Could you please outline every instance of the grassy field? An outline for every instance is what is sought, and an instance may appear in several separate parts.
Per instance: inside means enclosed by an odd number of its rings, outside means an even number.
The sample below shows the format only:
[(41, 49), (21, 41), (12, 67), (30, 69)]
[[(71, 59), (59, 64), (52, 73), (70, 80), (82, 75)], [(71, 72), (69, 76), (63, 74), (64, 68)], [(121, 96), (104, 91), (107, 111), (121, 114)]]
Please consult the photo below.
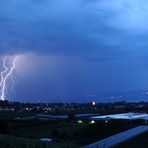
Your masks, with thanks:
[(42, 147), (41, 148), (51, 147), (49, 146), (51, 145), (47, 144), (33, 140), (30, 140), (22, 138), (18, 138), (10, 136), (4, 136), (4, 135), (2, 136), (1, 134), (0, 139), (0, 147), (3, 148), (10, 148), (8, 147), (13, 148), (21, 148), (19, 147), (23, 148), (27, 148), (27, 147), (32, 148), (36, 148), (36, 147), (38, 148)]
[(56, 144), (55, 143), (61, 147), (62, 145), (66, 145), (70, 144), (79, 147), (88, 144), (92, 143), (99, 140), (123, 131), (133, 127), (127, 125), (120, 128), (112, 128), (107, 125), (105, 125), (102, 123), (93, 125), (89, 125), (85, 123), (84, 124), (68, 123), (60, 122), (62, 123), (56, 122), (52, 123), (51, 121), (49, 122), (46, 121), (46, 122), (32, 126), (32, 123), (27, 123), (27, 126), (25, 127), (15, 128), (11, 130), (11, 135), (19, 137), (23, 137), (31, 139), (38, 139), (46, 137), (52, 138), (53, 136), (53, 132), (56, 131), (58, 132), (55, 137), (55, 141), (52, 143)]
[[(62, 120), (60, 121), (56, 120), (52, 120), (42, 121), (37, 119), (21, 120), (21, 117), (27, 117), (35, 115), (34, 113), (30, 112), (0, 112), (0, 119), (7, 124), (10, 131), (9, 136), (0, 136), (0, 144), (3, 143), (3, 147), (18, 148), (16, 147), (21, 148), (25, 147), (26, 148), (36, 148), (40, 147), (40, 148), (44, 147), (49, 148), (47, 147), (60, 148), (70, 148), (68, 147), (74, 148), (78, 148), (91, 143), (95, 142), (99, 140), (123, 131), (133, 127), (136, 125), (132, 125), (127, 121), (108, 121), (107, 123), (104, 121), (98, 121), (98, 122), (94, 124), (90, 124), (90, 122), (84, 118), (80, 119), (84, 122), (78, 124), (78, 119), (72, 120), (74, 121)], [(53, 139), (53, 142), (49, 144), (40, 142), (40, 138), (49, 138)], [(20, 116), (20, 119), (15, 119)]]
[(11, 111), (0, 111), (0, 119), (7, 119), (9, 120), (19, 117), (21, 118), (22, 117), (32, 116), (36, 114), (35, 113), (28, 111), (19, 112)]
[(11, 134), (14, 135), (23, 137), (36, 138), (49, 137), (51, 136), (53, 131), (58, 130), (56, 131), (60, 131), (60, 133), (62, 133), (67, 132), (68, 134), (79, 131), (79, 130), (83, 128), (83, 125), (74, 125), (62, 123), (47, 123), (43, 124), (34, 126), (32, 126), (30, 128), (29, 123), (27, 127), (18, 128), (16, 130), (16, 128), (11, 130)]
[(65, 142), (64, 144), (64, 142), (59, 144), (60, 143), (48, 143), (35, 140), (25, 139), (26, 138), (21, 138), (10, 136), (8, 136), (0, 135), (0, 148), (70, 148), (68, 147), (75, 148), (81, 148), (75, 144), (70, 142), (68, 143)]

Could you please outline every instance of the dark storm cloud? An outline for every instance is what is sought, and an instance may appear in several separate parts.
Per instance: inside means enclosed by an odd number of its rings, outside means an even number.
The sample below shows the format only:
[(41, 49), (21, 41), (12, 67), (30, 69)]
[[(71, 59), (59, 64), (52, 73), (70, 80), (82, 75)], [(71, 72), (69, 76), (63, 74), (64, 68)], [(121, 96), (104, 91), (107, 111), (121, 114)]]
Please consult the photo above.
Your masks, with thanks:
[[(148, 44), (147, 40), (148, 36), (148, 2), (145, 0), (136, 0), (132, 1), (126, 0), (4, 0), (0, 2), (0, 54), (34, 53), (22, 56), (22, 59), (19, 61), (16, 73), (19, 80), (20, 84), (16, 85), (17, 98), (31, 98), (31, 100), (38, 98), (50, 98), (60, 96), (68, 96), (81, 95), (87, 92), (102, 92), (122, 90), (135, 90), (147, 88), (148, 81), (147, 80), (148, 71), (147, 70)], [(12, 98), (11, 92), (9, 92), (10, 98)]]
[[(147, 26), (148, 22), (144, 18), (148, 15), (147, 4), (143, 5), (141, 1), (137, 0), (133, 2), (125, 1), (121, 0), (121, 1), (102, 0), (98, 1), (94, 0), (90, 2), (91, 1), (77, 0), (42, 0), (44, 1), (36, 0), (6, 0), (0, 2), (0, 52), (3, 53), (9, 54), (26, 52), (47, 53), (59, 55), (78, 55), (82, 56), (86, 59), (92, 59), (92, 61), (112, 60), (122, 58), (134, 54), (138, 54), (139, 50), (143, 51), (147, 49)], [(143, 8), (146, 11), (143, 14)]]

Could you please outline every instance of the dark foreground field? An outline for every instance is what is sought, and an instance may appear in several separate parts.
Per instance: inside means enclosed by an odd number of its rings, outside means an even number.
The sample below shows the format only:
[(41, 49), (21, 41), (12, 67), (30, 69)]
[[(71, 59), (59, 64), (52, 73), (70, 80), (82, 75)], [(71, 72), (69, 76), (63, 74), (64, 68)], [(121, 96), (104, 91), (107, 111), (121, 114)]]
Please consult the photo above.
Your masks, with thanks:
[(0, 135), (0, 148), (28, 148), (26, 147), (31, 148), (45, 148), (50, 147), (50, 144), (41, 143), (41, 142), (33, 140), (25, 139), (26, 138), (21, 138), (9, 136)]
[[(35, 114), (31, 112), (1, 112), (0, 115), (0, 147), (5, 148), (40, 148), (49, 148), (47, 147), (54, 148), (78, 148), (83, 146), (97, 141), (107, 137), (118, 133), (123, 131), (134, 127), (138, 125), (138, 123), (120, 120), (100, 121), (93, 123), (92, 124), (88, 118), (76, 118), (60, 120), (43, 120), (35, 118), (30, 118), (36, 115)], [(51, 138), (53, 142), (42, 142), (41, 143), (40, 138)]]
[(33, 140), (24, 138), (21, 138), (9, 136), (0, 135), (0, 148), (70, 148), (68, 147), (75, 148), (80, 148), (80, 146), (75, 145), (77, 144), (67, 143), (51, 143), (41, 142), (37, 140)]

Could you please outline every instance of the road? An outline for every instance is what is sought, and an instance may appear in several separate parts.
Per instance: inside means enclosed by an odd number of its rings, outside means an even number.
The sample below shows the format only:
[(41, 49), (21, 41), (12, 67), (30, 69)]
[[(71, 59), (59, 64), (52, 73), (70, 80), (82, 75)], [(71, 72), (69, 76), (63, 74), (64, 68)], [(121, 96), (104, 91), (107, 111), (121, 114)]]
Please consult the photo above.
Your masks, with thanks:
[(118, 144), (132, 138), (145, 132), (148, 131), (148, 126), (139, 126), (137, 127), (136, 127), (132, 129), (125, 131), (110, 137), (104, 139), (92, 144), (85, 146), (85, 148), (109, 148)]

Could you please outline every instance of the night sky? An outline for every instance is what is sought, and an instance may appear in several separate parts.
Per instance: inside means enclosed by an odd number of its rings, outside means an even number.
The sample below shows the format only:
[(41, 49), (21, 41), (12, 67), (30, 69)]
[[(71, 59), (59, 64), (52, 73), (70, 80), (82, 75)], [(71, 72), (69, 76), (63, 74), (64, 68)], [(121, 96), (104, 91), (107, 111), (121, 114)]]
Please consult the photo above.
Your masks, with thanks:
[[(1, 0), (0, 3), (0, 61), (2, 62), (3, 57), (8, 56), (12, 57), (16, 55), (20, 55), (20, 57), (15, 70), (15, 76), (17, 79), (15, 86), (15, 93), (10, 90), (11, 82), (7, 82), (8, 87), (7, 92), (8, 100), (15, 101), (35, 102), (45, 100), (51, 102), (80, 102), (87, 101), (80, 98), (85, 94), (93, 94), (106, 93), (114, 91), (125, 91), (148, 90), (148, 1), (144, 0), (58, 0)], [(1, 71), (3, 68), (0, 63)]]

